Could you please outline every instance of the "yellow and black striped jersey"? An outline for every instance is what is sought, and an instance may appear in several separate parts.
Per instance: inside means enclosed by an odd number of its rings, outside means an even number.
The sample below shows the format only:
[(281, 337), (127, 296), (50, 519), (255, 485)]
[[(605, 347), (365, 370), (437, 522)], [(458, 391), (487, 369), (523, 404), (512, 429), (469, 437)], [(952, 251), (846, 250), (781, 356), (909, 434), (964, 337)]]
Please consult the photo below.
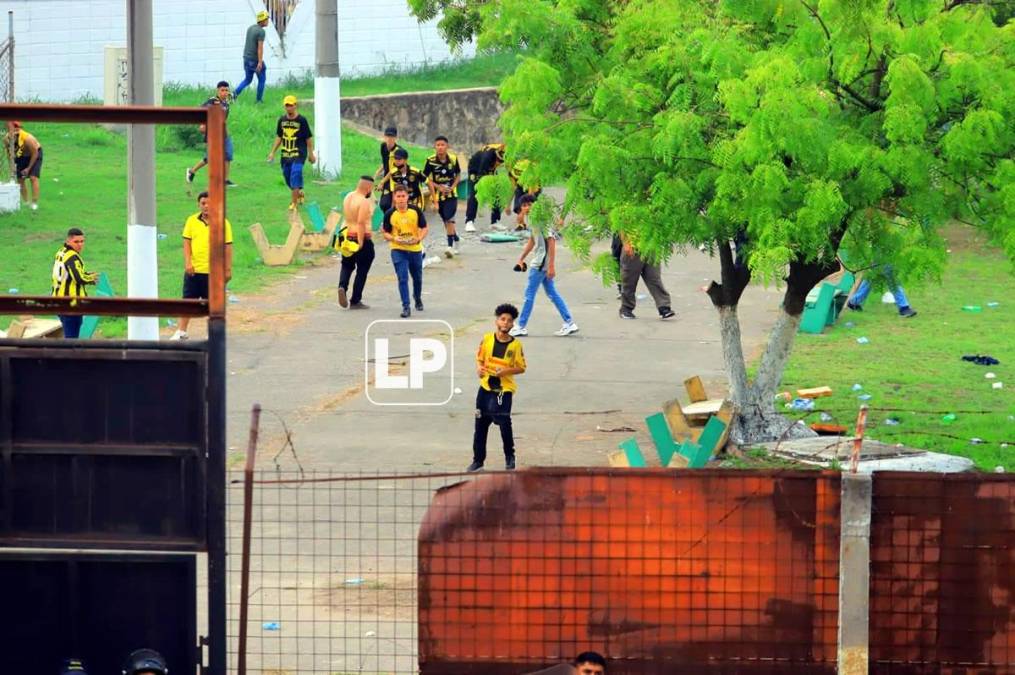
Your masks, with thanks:
[(65, 245), (56, 253), (52, 273), (52, 295), (58, 297), (83, 297), (87, 295), (85, 285), (96, 284), (97, 274), (85, 272), (83, 261), (79, 253), (69, 246)]
[[(440, 185), (449, 186), (453, 185), (461, 173), (461, 169), (457, 156), (449, 151), (442, 162), (435, 153), (429, 156), (426, 161), (423, 171), (423, 175), (432, 180), (435, 184)], [(448, 195), (438, 192), (439, 199), (452, 198), (456, 197), (453, 193)]]

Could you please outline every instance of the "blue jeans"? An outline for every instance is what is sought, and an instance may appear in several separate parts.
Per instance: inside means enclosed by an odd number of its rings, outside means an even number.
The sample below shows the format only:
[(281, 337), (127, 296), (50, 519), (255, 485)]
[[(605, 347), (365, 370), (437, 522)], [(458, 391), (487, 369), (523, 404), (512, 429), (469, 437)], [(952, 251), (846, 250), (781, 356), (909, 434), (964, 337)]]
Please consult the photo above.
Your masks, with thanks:
[(422, 265), (424, 253), (406, 251), (398, 249), (391, 249), (391, 257), (398, 281), (398, 287), (401, 301), (403, 308), (408, 308), (410, 304), (408, 281), (410, 274), (413, 282), (413, 297), (417, 302), (421, 302), (422, 286), (422, 275), (423, 269)]
[[(252, 60), (244, 59), (243, 64), (245, 76), (243, 81), (237, 87), (234, 91), (234, 97), (238, 97), (245, 88), (250, 85), (255, 74), (255, 70), (257, 66), (257, 60)], [(262, 102), (266, 81), (266, 64), (262, 64), (262, 68), (256, 75), (258, 80), (256, 101)]]
[(63, 328), (64, 337), (70, 339), (75, 339), (79, 338), (81, 327), (82, 327), (83, 317), (79, 315), (72, 316), (70, 315), (57, 315)]
[[(894, 276), (891, 266), (886, 265), (882, 270), (888, 284), (889, 289), (894, 297), (896, 306), (900, 311), (909, 307), (909, 303), (902, 287), (897, 282)], [(862, 306), (869, 295), (871, 288), (871, 284), (869, 280), (863, 279), (856, 291), (850, 299), (850, 304), (856, 306)]]
[[(226, 136), (224, 143), (224, 161), (229, 162), (233, 161), (234, 147), (232, 138), (230, 136)], [(207, 154), (202, 160), (207, 163), (208, 159)]]
[(524, 305), (519, 320), (519, 325), (524, 328), (527, 324), (532, 311), (536, 295), (541, 285), (546, 293), (555, 306), (564, 322), (569, 325), (572, 321), (572, 317), (564, 299), (560, 296), (555, 287), (554, 280), (547, 277), (546, 271), (535, 268), (531, 268), (528, 273), (528, 279), (524, 297)]

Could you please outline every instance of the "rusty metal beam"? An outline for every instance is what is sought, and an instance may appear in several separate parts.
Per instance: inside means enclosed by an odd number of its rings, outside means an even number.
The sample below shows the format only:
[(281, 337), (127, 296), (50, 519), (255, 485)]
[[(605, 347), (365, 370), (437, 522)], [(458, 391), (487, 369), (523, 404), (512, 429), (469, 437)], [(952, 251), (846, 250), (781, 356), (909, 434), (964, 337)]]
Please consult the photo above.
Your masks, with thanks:
[(111, 298), (32, 296), (9, 296), (0, 298), (0, 315), (35, 315), (50, 314), (118, 316), (199, 317), (208, 315), (208, 301), (176, 299), (156, 300), (129, 298)]
[(49, 104), (0, 104), (0, 119), (11, 120), (78, 123), (139, 124), (192, 124), (197, 125), (205, 122), (208, 117), (207, 111), (203, 108), (143, 106), (55, 105)]
[(207, 146), (209, 161), (209, 222), (210, 236), (209, 317), (225, 317), (225, 272), (226, 258), (224, 238), (225, 204), (226, 200), (225, 189), (224, 162), (212, 160), (224, 156), (225, 126), (225, 117), (221, 106), (209, 106), (207, 112)]

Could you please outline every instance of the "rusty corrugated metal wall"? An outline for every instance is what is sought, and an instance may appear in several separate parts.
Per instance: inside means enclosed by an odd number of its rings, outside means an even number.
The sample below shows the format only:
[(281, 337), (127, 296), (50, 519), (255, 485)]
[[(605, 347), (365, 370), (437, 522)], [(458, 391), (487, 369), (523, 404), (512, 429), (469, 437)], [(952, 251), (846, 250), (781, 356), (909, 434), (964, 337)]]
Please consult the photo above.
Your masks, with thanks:
[(1015, 674), (1015, 482), (1011, 475), (967, 474), (905, 474), (877, 473), (873, 485), (871, 543), (871, 672), (881, 675), (916, 675), (944, 673)]
[(610, 673), (834, 673), (836, 655), (839, 524), (839, 475), (787, 471), (777, 475), (724, 471), (671, 472), (558, 470), (547, 469), (492, 476), (447, 488), (437, 494), (419, 533), (420, 673), (522, 673), (592, 649), (610, 656)]

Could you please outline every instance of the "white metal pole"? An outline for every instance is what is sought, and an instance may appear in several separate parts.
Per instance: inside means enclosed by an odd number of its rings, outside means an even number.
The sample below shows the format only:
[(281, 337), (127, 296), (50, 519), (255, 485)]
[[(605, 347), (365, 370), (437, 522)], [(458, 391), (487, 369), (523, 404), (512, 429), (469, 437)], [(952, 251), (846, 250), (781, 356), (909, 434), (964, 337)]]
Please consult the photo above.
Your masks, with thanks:
[(314, 130), (318, 161), (318, 170), (325, 179), (335, 179), (341, 174), (341, 135), (340, 80), (338, 44), (338, 21), (337, 0), (316, 0), (316, 61), (314, 111), (315, 117)]
[[(158, 298), (158, 276), (154, 162), (155, 142), (155, 130), (153, 125), (131, 124), (129, 128), (128, 143), (128, 248), (127, 259), (128, 285), (127, 292), (130, 297)], [(127, 46), (129, 103), (133, 105), (154, 105), (153, 39), (152, 0), (126, 0), (127, 22)], [(128, 317), (128, 339), (158, 340), (158, 317)]]

